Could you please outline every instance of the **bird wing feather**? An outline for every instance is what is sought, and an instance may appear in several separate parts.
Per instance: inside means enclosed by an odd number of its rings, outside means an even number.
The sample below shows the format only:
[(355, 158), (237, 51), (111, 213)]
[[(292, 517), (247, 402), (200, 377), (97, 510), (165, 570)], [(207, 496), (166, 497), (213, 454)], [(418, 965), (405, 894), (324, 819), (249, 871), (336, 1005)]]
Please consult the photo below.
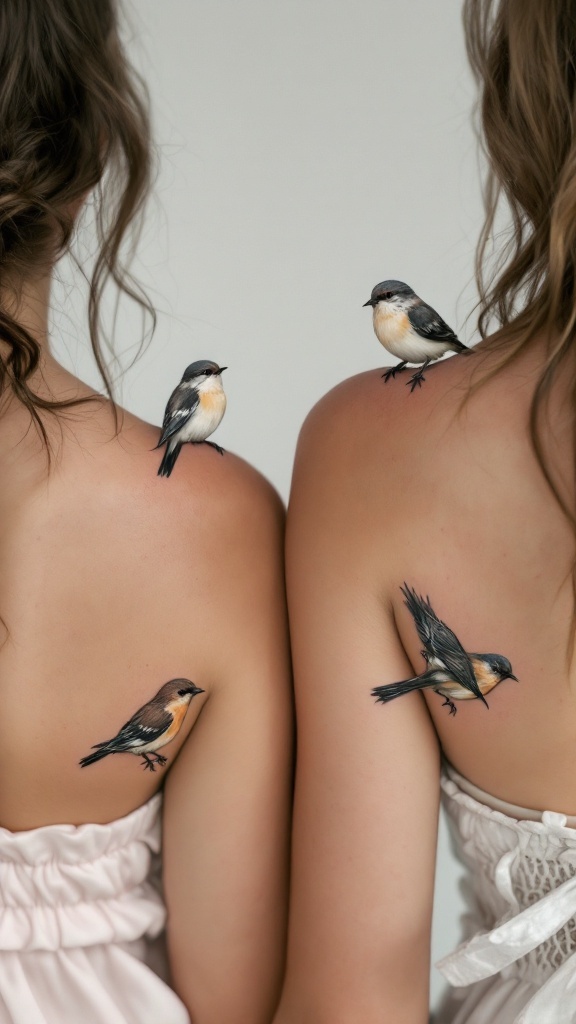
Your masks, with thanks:
[(173, 715), (164, 709), (160, 709), (156, 706), (152, 709), (148, 703), (140, 708), (120, 730), (115, 738), (104, 745), (112, 747), (117, 751), (128, 750), (136, 746), (152, 743), (166, 732), (173, 720)]
[(456, 334), (435, 310), (427, 304), (422, 301), (406, 310), (412, 329), (420, 336), (432, 342), (444, 343), (450, 342), (463, 349), (467, 347), (458, 339)]
[(413, 618), (418, 635), (427, 653), (444, 665), (451, 677), (483, 700), (475, 675), (471, 660), (453, 631), (436, 615), (428, 599), (424, 599), (405, 583), (401, 588), (405, 599), (405, 603)]
[(196, 389), (188, 388), (184, 391), (176, 387), (167, 404), (162, 427), (162, 434), (157, 447), (167, 442), (173, 435), (179, 431), (190, 418), (198, 406), (199, 402), (199, 397)]

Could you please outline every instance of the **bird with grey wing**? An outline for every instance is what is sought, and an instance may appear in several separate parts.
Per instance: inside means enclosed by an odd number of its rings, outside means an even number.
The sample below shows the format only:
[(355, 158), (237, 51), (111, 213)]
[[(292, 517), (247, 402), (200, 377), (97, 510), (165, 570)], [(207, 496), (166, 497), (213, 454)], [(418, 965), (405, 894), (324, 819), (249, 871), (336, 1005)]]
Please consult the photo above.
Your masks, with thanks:
[(469, 353), (470, 349), (462, 343), (438, 313), (418, 296), (408, 284), (395, 280), (388, 280), (375, 285), (369, 300), (364, 305), (373, 308), (373, 325), (376, 336), (385, 349), (402, 361), (382, 374), (386, 382), (404, 369), (408, 363), (421, 364), (406, 384), (412, 392), (425, 381), (424, 373), (429, 364), (450, 351), (458, 353)]
[(178, 733), (183, 722), (189, 705), (194, 696), (206, 692), (186, 678), (175, 678), (164, 684), (152, 699), (138, 709), (113, 738), (93, 745), (94, 753), (84, 756), (79, 762), (82, 767), (86, 767), (112, 754), (129, 753), (143, 757), (143, 767), (153, 772), (156, 765), (163, 767), (168, 760), (165, 756), (158, 753), (158, 749), (169, 743)]
[(215, 443), (207, 440), (220, 424), (226, 409), (226, 397), (222, 384), (221, 375), (227, 367), (221, 367), (211, 360), (197, 360), (187, 367), (180, 382), (171, 395), (165, 410), (161, 436), (156, 448), (167, 445), (157, 475), (169, 477), (173, 469), (183, 444), (207, 444), (223, 455), (224, 449)]
[(489, 653), (481, 654), (467, 653), (453, 631), (436, 615), (428, 598), (424, 599), (405, 583), (401, 588), (405, 603), (412, 616), (420, 641), (423, 645), (422, 655), (429, 666), (422, 674), (402, 681), (375, 687), (372, 692), (379, 702), (386, 703), (408, 692), (430, 688), (439, 695), (444, 697), (444, 705), (448, 705), (450, 714), (456, 714), (455, 700), (479, 699), (489, 708), (485, 697), (495, 686), (506, 679), (517, 680), (509, 660), (501, 655)]

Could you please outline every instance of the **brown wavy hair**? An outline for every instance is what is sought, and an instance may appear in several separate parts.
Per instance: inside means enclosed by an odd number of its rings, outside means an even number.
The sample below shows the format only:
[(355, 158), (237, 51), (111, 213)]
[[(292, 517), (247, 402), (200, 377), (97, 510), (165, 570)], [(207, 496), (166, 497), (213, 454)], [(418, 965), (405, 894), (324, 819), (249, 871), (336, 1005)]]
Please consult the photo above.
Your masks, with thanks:
[(99, 245), (89, 284), (88, 322), (93, 352), (109, 398), (113, 394), (102, 349), (101, 298), (109, 279), (154, 316), (153, 309), (121, 260), (121, 248), (130, 228), (136, 228), (149, 188), (151, 169), (150, 131), (146, 92), (124, 54), (119, 35), (118, 12), (116, 0), (0, 0), (0, 287), (5, 297), (15, 288), (15, 302), (4, 301), (0, 310), (0, 340), (5, 343), (0, 360), (0, 395), (10, 390), (27, 407), (48, 449), (42, 412), (54, 412), (90, 399), (53, 401), (35, 395), (30, 380), (39, 364), (40, 346), (31, 334), (17, 319), (17, 284), (48, 270), (71, 243), (75, 214), (88, 194), (93, 192)]
[[(483, 339), (496, 327), (487, 347), (502, 353), (494, 373), (514, 360), (535, 338), (546, 340), (545, 362), (534, 392), (530, 416), (530, 433), (537, 460), (556, 499), (576, 532), (576, 505), (553, 469), (547, 453), (545, 412), (552, 386), (560, 373), (571, 383), (573, 407), (576, 411), (576, 100), (576, 0), (464, 0), (464, 22), (468, 56), (480, 88), (481, 139), (488, 165), (484, 188), (486, 218), (477, 249), (476, 274), (480, 297), (478, 327)], [(511, 213), (511, 225), (507, 236), (495, 230), (502, 199)], [(573, 428), (576, 453), (576, 414)]]

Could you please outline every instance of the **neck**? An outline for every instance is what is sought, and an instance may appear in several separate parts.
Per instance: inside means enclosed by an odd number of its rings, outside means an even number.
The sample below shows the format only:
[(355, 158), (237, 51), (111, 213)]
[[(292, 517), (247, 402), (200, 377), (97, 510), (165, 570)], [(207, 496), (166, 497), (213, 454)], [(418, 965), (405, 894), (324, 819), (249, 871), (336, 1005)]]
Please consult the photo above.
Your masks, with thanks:
[(21, 326), (26, 329), (47, 355), (49, 350), (48, 323), (52, 275), (50, 271), (44, 275), (24, 280), (18, 280), (10, 281), (0, 288), (0, 307)]
[[(4, 312), (29, 333), (40, 349), (39, 370), (27, 379), (31, 390), (40, 397), (52, 400), (77, 398), (81, 390), (83, 395), (94, 392), (83, 384), (60, 364), (50, 350), (49, 324), (52, 271), (22, 280), (10, 279), (4, 281), (0, 287), (0, 311)], [(0, 356), (6, 359), (12, 347), (0, 338)]]

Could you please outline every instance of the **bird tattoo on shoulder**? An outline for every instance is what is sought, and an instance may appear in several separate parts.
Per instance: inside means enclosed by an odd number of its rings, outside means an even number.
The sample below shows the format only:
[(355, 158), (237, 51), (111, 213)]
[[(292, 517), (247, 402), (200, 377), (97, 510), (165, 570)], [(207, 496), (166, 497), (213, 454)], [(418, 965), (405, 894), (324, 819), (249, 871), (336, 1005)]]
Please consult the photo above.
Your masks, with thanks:
[(396, 280), (386, 280), (373, 287), (370, 299), (363, 305), (372, 307), (374, 332), (382, 346), (402, 362), (384, 372), (383, 377), (386, 383), (409, 364), (421, 364), (407, 382), (411, 393), (425, 381), (424, 373), (429, 364), (450, 351), (458, 353), (469, 354), (471, 350), (459, 340), (455, 333), (435, 310), (418, 296), (408, 284)]
[(420, 641), (423, 645), (422, 655), (429, 666), (422, 674), (402, 681), (376, 687), (372, 691), (378, 702), (386, 703), (406, 693), (429, 688), (445, 698), (443, 706), (449, 706), (449, 715), (455, 715), (457, 710), (454, 700), (479, 699), (489, 708), (485, 697), (493, 688), (506, 679), (518, 681), (512, 670), (511, 662), (503, 655), (488, 653), (467, 653), (455, 634), (435, 613), (429, 599), (418, 595), (415, 590), (404, 583), (401, 589), (406, 605), (412, 616)]
[(94, 753), (84, 756), (79, 763), (82, 767), (86, 767), (112, 754), (123, 753), (131, 753), (143, 758), (143, 768), (154, 772), (156, 764), (162, 767), (167, 763), (167, 757), (158, 753), (159, 749), (170, 742), (181, 729), (190, 701), (197, 695), (206, 692), (186, 678), (175, 678), (164, 684), (152, 699), (138, 709), (113, 738), (93, 745)]
[(206, 439), (218, 428), (226, 409), (226, 397), (222, 384), (221, 375), (227, 367), (221, 367), (211, 360), (197, 360), (187, 367), (180, 382), (172, 393), (166, 407), (160, 439), (156, 448), (167, 445), (158, 472), (159, 476), (169, 477), (173, 469), (183, 444), (208, 444), (222, 455), (225, 451), (221, 446)]

